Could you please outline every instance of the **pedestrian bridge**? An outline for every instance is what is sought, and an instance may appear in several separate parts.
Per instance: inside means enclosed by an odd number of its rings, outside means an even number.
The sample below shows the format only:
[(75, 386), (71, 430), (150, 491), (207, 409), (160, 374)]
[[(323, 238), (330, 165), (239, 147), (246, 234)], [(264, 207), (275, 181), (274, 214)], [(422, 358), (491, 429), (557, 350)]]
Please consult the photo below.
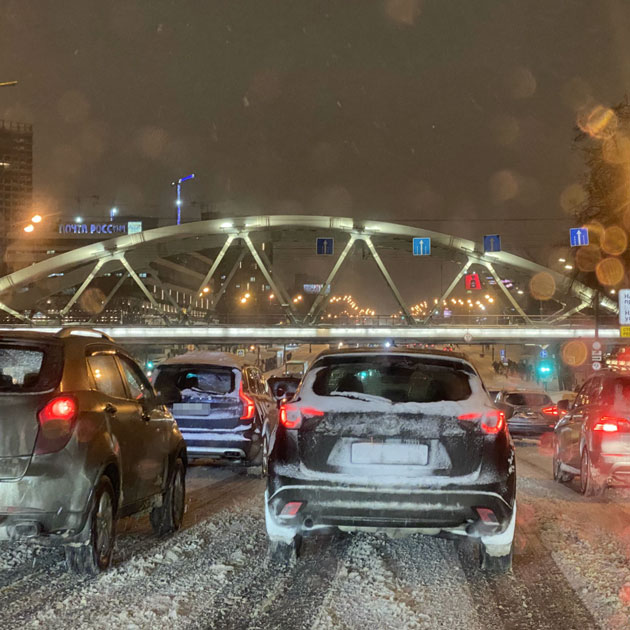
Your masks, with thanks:
[[(545, 330), (597, 305), (603, 312), (616, 313), (616, 303), (578, 280), (508, 252), (485, 253), (480, 243), (402, 224), (327, 216), (268, 215), (185, 223), (119, 237), (81, 247), (47, 259), (0, 278), (0, 307), (7, 315), (6, 323), (43, 324), (140, 324), (139, 328), (122, 328), (117, 336), (125, 335), (124, 330), (147, 331), (145, 335), (175, 334), (175, 330), (189, 330), (180, 336), (236, 335), (284, 338), (304, 329), (310, 338), (335, 338), (334, 328), (312, 328), (322, 322), (322, 314), (343, 264), (354, 249), (361, 245), (364, 256), (371, 257), (399, 307), (400, 321), (411, 330), (386, 332), (381, 327), (357, 329), (352, 335), (365, 339), (405, 335), (451, 338), (466, 334), (459, 328), (440, 328), (433, 310), (421, 316), (413, 313), (382, 255), (394, 252), (400, 257), (409, 256), (409, 264), (400, 265), (407, 274), (420, 262), (412, 253), (413, 238), (430, 238), (431, 257), (446, 261), (457, 271), (436, 304), (443, 304), (470, 270), (481, 269), (496, 287), (503, 301), (504, 313), (517, 318), (518, 322), (534, 332), (536, 315), (527, 311), (529, 301), (527, 292), (510, 290), (503, 280), (508, 278), (526, 288), (533, 277), (542, 275), (552, 291), (546, 298), (555, 305), (555, 312), (545, 318)], [(279, 312), (274, 321), (292, 325), (288, 328), (204, 328), (203, 324), (222, 323), (215, 310), (245, 256), (252, 257), (277, 299)], [(264, 244), (281, 249), (284, 244), (298, 245), (311, 252), (317, 237), (335, 238), (335, 256), (329, 256), (329, 269), (322, 278), (321, 288), (307, 312), (298, 311), (281, 277), (304, 270), (303, 255), (291, 259), (290, 269), (280, 269), (281, 263), (272, 264)], [(133, 293), (143, 302), (135, 321), (124, 310), (129, 301), (115, 301), (123, 292), (126, 299)], [(99, 283), (95, 308), (86, 311), (81, 300), (93, 283)], [(203, 293), (218, 275), (222, 281), (209, 295)], [(113, 305), (120, 318), (102, 316)], [(492, 335), (509, 337), (512, 333), (492, 328)], [(148, 332), (148, 326), (157, 325), (155, 334)], [(426, 329), (435, 325), (439, 328), (433, 334)]]

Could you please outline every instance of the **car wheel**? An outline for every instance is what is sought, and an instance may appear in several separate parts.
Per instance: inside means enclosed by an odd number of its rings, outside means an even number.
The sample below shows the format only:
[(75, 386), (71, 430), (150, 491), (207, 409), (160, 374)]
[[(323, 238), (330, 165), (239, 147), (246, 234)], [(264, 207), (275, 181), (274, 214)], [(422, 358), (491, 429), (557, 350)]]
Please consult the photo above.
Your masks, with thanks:
[(94, 491), (94, 500), (88, 524), (90, 535), (87, 543), (80, 545), (67, 545), (65, 549), (66, 563), (69, 570), (75, 573), (96, 575), (110, 566), (115, 542), (115, 503), (113, 486), (109, 478), (102, 476)]
[(294, 537), (290, 543), (282, 541), (269, 541), (269, 551), (272, 562), (279, 564), (287, 565), (296, 561), (300, 553), (302, 539), (299, 535)]
[(181, 458), (177, 458), (174, 465), (174, 469), (168, 486), (163, 496), (162, 505), (152, 509), (150, 516), (150, 521), (154, 531), (159, 537), (176, 531), (181, 528), (185, 507), (185, 468)]
[(605, 489), (605, 485), (595, 479), (593, 473), (593, 468), (587, 448), (584, 447), (581, 458), (580, 475), (580, 485), (581, 491), (584, 496), (597, 496), (602, 494)]
[(559, 458), (558, 447), (556, 444), (554, 447), (554, 453), (552, 463), (554, 480), (560, 483), (565, 483), (569, 482), (573, 479), (574, 475), (566, 472), (561, 469), (561, 463)]
[(508, 554), (499, 556), (490, 555), (488, 548), (482, 543), (480, 552), (481, 558), (481, 567), (486, 573), (496, 575), (508, 573), (512, 569), (513, 553), (513, 545), (511, 546)]

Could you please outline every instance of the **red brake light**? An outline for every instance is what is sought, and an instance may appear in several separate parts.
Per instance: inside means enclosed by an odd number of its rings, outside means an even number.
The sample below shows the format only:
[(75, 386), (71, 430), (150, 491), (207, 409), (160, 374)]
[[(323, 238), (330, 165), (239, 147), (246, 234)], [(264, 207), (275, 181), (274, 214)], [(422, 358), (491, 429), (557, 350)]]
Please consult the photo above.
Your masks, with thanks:
[(542, 409), (542, 413), (546, 414), (547, 415), (559, 416), (559, 411), (557, 406), (556, 405), (552, 405)]
[(49, 401), (38, 413), (39, 430), (35, 446), (35, 454), (47, 454), (61, 450), (68, 442), (72, 434), (78, 411), (77, 401), (72, 396), (59, 396)]
[(488, 434), (498, 434), (505, 426), (505, 413), (499, 410), (493, 409), (482, 413), (476, 412), (463, 414), (458, 416), (458, 420), (469, 421), (475, 421), (480, 420), (480, 426), (483, 431)]
[(243, 392), (243, 385), (241, 380), (239, 392), (239, 397), (243, 406), (242, 413), (240, 420), (251, 420), (254, 418), (256, 409), (254, 400), (248, 396)]
[(291, 429), (295, 429), (300, 427), (304, 417), (320, 417), (324, 415), (324, 412), (312, 407), (303, 407), (290, 403), (285, 403), (280, 406), (279, 415), (280, 423), (286, 428)]
[(609, 433), (616, 432), (620, 430), (619, 424), (626, 422), (625, 418), (621, 418), (606, 416), (602, 416), (599, 422), (596, 423), (593, 428), (594, 431), (601, 431)]

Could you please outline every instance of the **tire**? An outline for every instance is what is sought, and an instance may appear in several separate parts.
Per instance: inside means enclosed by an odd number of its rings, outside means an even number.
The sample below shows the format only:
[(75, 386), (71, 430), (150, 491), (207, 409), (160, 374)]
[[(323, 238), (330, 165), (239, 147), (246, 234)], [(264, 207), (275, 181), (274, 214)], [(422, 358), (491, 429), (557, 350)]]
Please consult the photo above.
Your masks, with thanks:
[(558, 450), (557, 445), (554, 448), (554, 453), (552, 461), (553, 473), (553, 477), (556, 482), (561, 483), (568, 483), (574, 478), (573, 474), (562, 471), (560, 465), (561, 463), (558, 457)]
[(96, 575), (110, 567), (115, 541), (115, 496), (112, 484), (108, 477), (102, 476), (94, 490), (94, 498), (87, 526), (89, 530), (89, 541), (81, 546), (65, 546), (66, 565), (69, 571), (80, 574)]
[(481, 564), (481, 569), (490, 575), (503, 575), (511, 571), (513, 558), (513, 545), (511, 546), (508, 554), (501, 556), (494, 556), (489, 554), (485, 545), (481, 544), (480, 554)]
[(584, 496), (598, 496), (602, 495), (607, 485), (595, 479), (593, 473), (593, 468), (587, 448), (585, 446), (582, 452), (580, 471), (580, 487), (581, 491)]
[(178, 457), (175, 461), (172, 474), (167, 488), (163, 496), (162, 505), (153, 509), (150, 514), (150, 522), (155, 533), (159, 536), (164, 536), (180, 529), (182, 523), (185, 507), (185, 468), (182, 459)]
[(277, 564), (286, 565), (294, 563), (300, 555), (301, 543), (302, 541), (301, 536), (295, 536), (290, 543), (279, 541), (269, 541), (269, 550), (271, 561)]

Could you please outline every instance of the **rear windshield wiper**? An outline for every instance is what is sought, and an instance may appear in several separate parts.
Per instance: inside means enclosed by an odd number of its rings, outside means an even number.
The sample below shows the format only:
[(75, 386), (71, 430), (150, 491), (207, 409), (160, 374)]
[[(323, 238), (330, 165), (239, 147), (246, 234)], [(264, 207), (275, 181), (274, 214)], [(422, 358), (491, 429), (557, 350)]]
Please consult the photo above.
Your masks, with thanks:
[(356, 392), (344, 392), (332, 391), (329, 395), (364, 401), (367, 402), (380, 402), (393, 403), (390, 399), (384, 397), (373, 395)]

